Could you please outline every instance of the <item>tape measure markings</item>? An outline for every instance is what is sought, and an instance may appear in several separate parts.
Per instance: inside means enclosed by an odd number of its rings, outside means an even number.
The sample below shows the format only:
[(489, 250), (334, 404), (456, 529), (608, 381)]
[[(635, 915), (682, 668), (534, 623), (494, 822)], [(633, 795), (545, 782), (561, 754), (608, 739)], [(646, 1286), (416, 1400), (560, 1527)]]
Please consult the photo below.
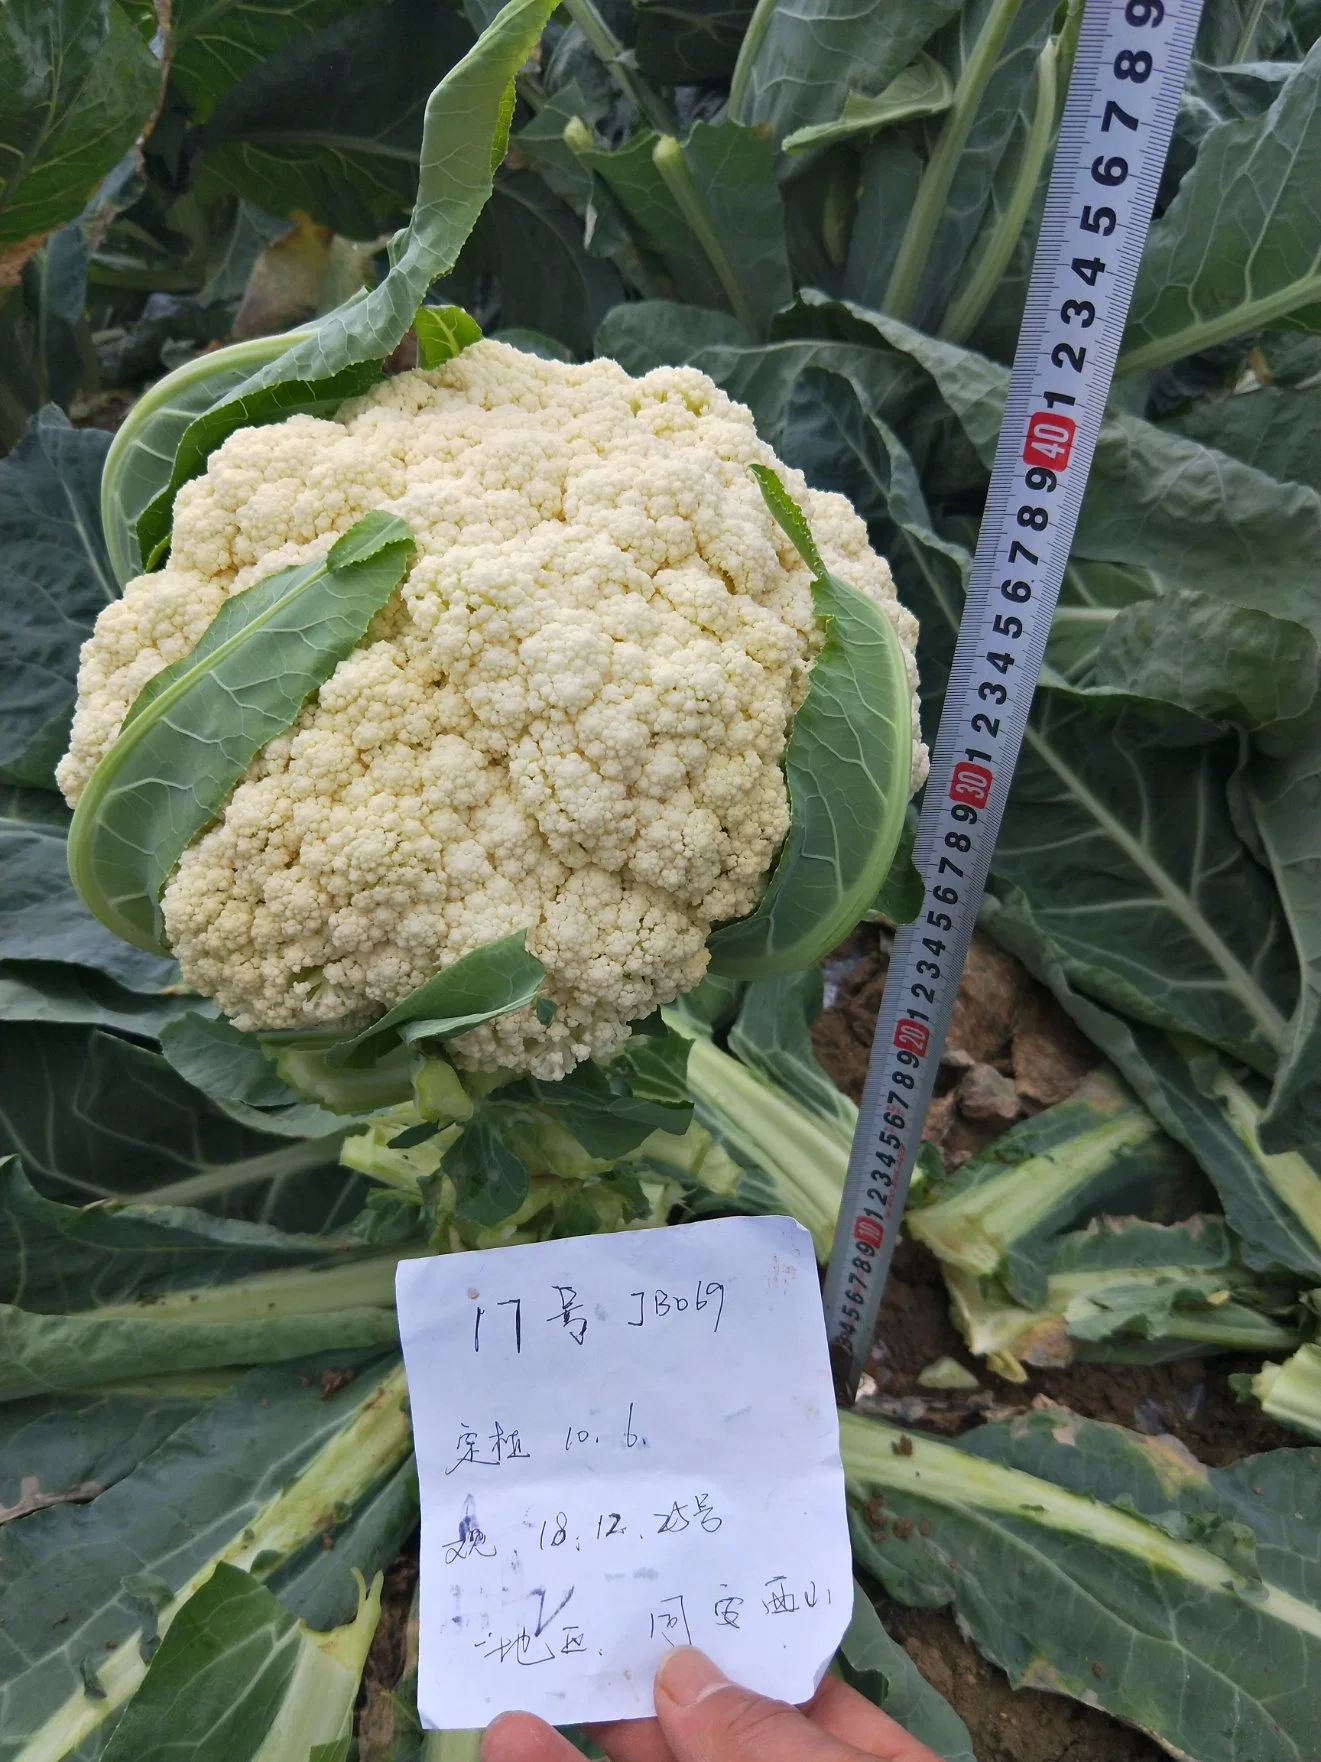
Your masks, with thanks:
[(1066, 100), (994, 465), (913, 854), (927, 892), (918, 920), (898, 931), (893, 946), (825, 1289), (826, 1318), (839, 1393), (851, 1402), (868, 1352), (923, 1123), (1073, 539), (1198, 22), (1202, 0), (1088, 0)]

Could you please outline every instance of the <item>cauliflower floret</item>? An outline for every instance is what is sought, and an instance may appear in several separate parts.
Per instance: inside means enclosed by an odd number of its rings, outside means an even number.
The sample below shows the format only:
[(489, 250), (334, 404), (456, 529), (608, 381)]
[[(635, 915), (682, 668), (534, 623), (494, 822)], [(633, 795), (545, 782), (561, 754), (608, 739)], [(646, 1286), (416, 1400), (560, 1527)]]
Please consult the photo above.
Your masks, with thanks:
[(771, 464), (804, 508), (828, 564), (883, 607), (907, 652), (914, 695), (914, 787), (927, 767), (916, 724), (915, 624), (846, 499), (811, 490), (757, 438), (750, 413), (693, 368), (659, 369), (637, 380), (608, 360), (566, 366), (483, 340), (437, 370), (399, 374), (326, 420), (303, 416), (233, 434), (177, 497), (170, 566), (132, 581), (84, 646), (71, 748), (57, 775), (72, 804), (148, 678), (194, 645), (225, 598), (278, 569), (316, 557), (366, 512), (384, 507), (409, 522), (419, 547), (407, 579), (288, 731), (259, 754), (216, 822), (185, 853), (162, 898), (166, 930), (186, 980), (249, 1029), (364, 1024), (467, 951), (520, 930), (545, 966), (553, 1020), (523, 1010), (454, 1041), (461, 1062), (557, 1077), (582, 1059), (610, 1054), (638, 1018), (699, 982), (710, 925), (753, 910), (789, 821), (782, 750), (819, 644), (807, 570), (768, 515), (748, 464)]

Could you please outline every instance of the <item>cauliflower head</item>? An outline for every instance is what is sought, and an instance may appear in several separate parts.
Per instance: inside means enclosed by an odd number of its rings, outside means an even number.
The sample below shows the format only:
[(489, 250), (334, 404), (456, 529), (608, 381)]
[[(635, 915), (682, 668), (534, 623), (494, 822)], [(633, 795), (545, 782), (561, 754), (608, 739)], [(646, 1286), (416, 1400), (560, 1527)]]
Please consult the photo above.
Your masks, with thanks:
[(486, 340), (435, 370), (401, 373), (325, 420), (302, 415), (232, 434), (177, 497), (169, 566), (138, 578), (102, 613), (83, 651), (71, 745), (57, 776), (72, 805), (148, 679), (193, 648), (225, 599), (275, 571), (317, 557), (369, 510), (389, 509), (410, 523), (419, 548), (401, 587), (290, 728), (259, 754), (216, 822), (187, 849), (162, 897), (166, 932), (186, 980), (246, 1028), (361, 1027), (465, 952), (520, 930), (545, 966), (553, 1019), (520, 1010), (450, 1043), (462, 1064), (558, 1077), (583, 1058), (609, 1055), (642, 1017), (702, 979), (709, 928), (754, 909), (790, 819), (781, 757), (819, 645), (807, 570), (772, 520), (747, 465), (772, 465), (806, 513), (828, 566), (881, 605), (906, 649), (914, 695), (914, 788), (926, 773), (916, 720), (915, 621), (898, 603), (890, 573), (845, 498), (812, 490), (757, 437), (750, 414), (694, 368), (664, 368), (635, 379), (609, 359), (568, 366)]

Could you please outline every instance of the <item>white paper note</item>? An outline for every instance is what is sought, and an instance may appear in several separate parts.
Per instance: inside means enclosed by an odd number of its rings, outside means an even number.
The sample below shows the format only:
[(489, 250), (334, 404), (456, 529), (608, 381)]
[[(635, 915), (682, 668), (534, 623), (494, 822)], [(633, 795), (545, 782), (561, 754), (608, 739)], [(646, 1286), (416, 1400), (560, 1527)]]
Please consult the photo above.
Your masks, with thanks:
[(790, 1218), (742, 1218), (404, 1261), (397, 1271), (398, 1308), (417, 1450), (422, 1507), (418, 1702), (424, 1727), (481, 1728), (503, 1710), (527, 1709), (558, 1725), (650, 1715), (655, 1671), (669, 1646), (698, 1645), (740, 1683), (786, 1700), (808, 1699), (830, 1660), (852, 1613), (851, 1567), (836, 1413), (811, 1235)]

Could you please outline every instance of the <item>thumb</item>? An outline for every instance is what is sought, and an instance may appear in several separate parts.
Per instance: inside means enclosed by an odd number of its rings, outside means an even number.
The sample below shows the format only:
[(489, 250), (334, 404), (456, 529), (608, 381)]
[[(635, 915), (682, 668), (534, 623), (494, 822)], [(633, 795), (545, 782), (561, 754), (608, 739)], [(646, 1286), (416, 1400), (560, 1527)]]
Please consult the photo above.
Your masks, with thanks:
[(677, 1762), (861, 1762), (864, 1753), (818, 1729), (795, 1707), (759, 1695), (729, 1682), (711, 1661), (693, 1647), (680, 1647), (666, 1655), (655, 1684), (655, 1706), (662, 1731)]

